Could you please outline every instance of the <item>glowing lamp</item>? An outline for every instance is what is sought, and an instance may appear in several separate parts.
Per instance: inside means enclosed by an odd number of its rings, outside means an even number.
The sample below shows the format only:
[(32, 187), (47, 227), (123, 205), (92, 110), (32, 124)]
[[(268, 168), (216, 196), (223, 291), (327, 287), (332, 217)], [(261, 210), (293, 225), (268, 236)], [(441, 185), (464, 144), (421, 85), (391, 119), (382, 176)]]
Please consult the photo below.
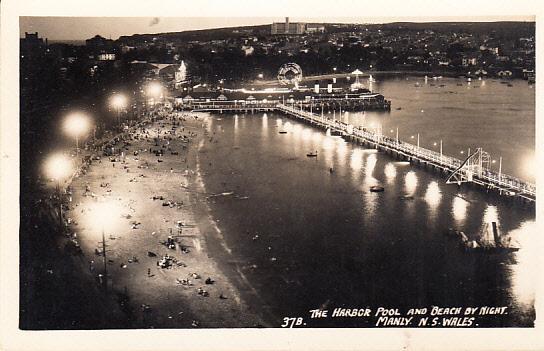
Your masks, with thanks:
[(54, 154), (47, 159), (45, 163), (45, 172), (49, 178), (56, 179), (59, 183), (63, 179), (67, 178), (72, 170), (73, 169), (71, 161), (67, 157), (62, 154)]

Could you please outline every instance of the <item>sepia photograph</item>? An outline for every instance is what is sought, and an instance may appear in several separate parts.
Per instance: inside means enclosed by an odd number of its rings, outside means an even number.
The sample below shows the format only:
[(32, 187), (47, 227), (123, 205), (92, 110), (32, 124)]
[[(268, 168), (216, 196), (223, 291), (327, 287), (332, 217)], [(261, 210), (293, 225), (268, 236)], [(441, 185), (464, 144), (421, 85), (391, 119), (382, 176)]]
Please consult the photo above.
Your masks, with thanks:
[(458, 16), (369, 16), (344, 9), (343, 16), (327, 12), (292, 15), (287, 7), (270, 15), (243, 13), (239, 16), (186, 15), (180, 10), (162, 16), (82, 15), (18, 15), (13, 33), (18, 34), (16, 95), (10, 101), (16, 108), (18, 154), (17, 183), (11, 185), (19, 211), (9, 237), (16, 239), (18, 255), (15, 263), (17, 327), (20, 332), (49, 331), (163, 330), (167, 331), (304, 329), (373, 331), (451, 329), (535, 331), (537, 321), (536, 304), (539, 281), (539, 228), (537, 218), (537, 17), (535, 13), (493, 15), (486, 13)]

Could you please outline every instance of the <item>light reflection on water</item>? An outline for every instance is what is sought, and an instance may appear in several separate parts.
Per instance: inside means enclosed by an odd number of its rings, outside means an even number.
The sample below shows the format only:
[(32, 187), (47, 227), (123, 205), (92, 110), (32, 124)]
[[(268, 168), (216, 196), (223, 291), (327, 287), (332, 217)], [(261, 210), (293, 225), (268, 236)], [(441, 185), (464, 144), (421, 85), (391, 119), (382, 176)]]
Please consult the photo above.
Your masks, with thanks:
[(264, 113), (261, 118), (262, 118), (262, 133), (263, 137), (267, 137), (268, 135), (268, 115), (265, 113)]
[[(334, 150), (336, 147), (336, 145), (334, 137), (329, 136), (325, 136), (321, 145), (322, 149), (327, 150)], [(314, 133), (312, 137), (315, 142), (318, 142), (319, 137), (318, 133), (320, 132), (314, 132)]]
[(369, 186), (376, 185), (377, 181), (373, 176), (373, 173), (376, 166), (377, 160), (377, 155), (374, 153), (367, 155), (366, 162), (366, 166), (364, 171), (365, 175), (365, 181)]
[(469, 205), (469, 202), (457, 196), (455, 196), (452, 203), (452, 213), (457, 227), (462, 227), (465, 223), (466, 218), (467, 214), (467, 209)]
[(497, 222), (499, 225), (499, 219), (498, 214), (497, 207), (493, 205), (488, 205), (485, 210), (484, 213), (482, 225), (490, 224), (492, 222)]
[(345, 159), (349, 151), (348, 144), (342, 138), (338, 137), (336, 139), (337, 143), (336, 148), (337, 152), (337, 156), (340, 161), (346, 160)]
[(287, 121), (283, 123), (283, 129), (284, 131), (288, 131), (288, 132), (292, 131), (292, 126), (291, 122)]
[(431, 181), (428, 185), (425, 195), (425, 199), (428, 204), (430, 209), (430, 213), (431, 217), (436, 215), (436, 211), (438, 206), (439, 205), (441, 200), (442, 194), (437, 182), (435, 181)]
[(535, 291), (537, 279), (535, 279), (535, 263), (538, 257), (537, 226), (536, 222), (532, 221), (521, 223), (520, 227), (508, 233), (512, 240), (512, 246), (520, 247), (521, 249), (515, 254), (516, 264), (510, 265), (512, 285), (511, 288), (511, 294), (523, 310), (530, 310), (533, 306), (535, 299)]
[(413, 196), (416, 190), (418, 183), (418, 179), (416, 173), (413, 171), (408, 171), (405, 176), (405, 181), (404, 179), (405, 185), (405, 192), (409, 195)]
[(311, 140), (312, 134), (312, 130), (309, 128), (304, 128), (302, 132), (301, 136), (303, 140), (307, 141)]
[(358, 148), (353, 150), (350, 159), (350, 167), (352, 170), (352, 176), (354, 180), (358, 180), (362, 171), (363, 161), (363, 153), (361, 149)]
[(312, 135), (312, 139), (315, 143), (319, 143), (323, 138), (327, 139), (320, 131), (316, 130), (317, 131), (314, 131)]
[[(518, 308), (531, 313), (533, 288), (530, 277), (531, 254), (523, 249), (515, 254), (515, 264), (475, 267), (475, 263), (457, 251), (457, 246), (439, 234), (451, 226), (466, 231), (467, 235), (474, 238), (482, 224), (501, 218), (503, 228), (526, 245), (529, 215), (504, 214), (512, 210), (507, 206), (487, 202), (485, 192), (471, 191), (458, 195), (464, 188), (444, 184), (441, 177), (373, 149), (365, 149), (295, 121), (281, 123), (288, 134), (269, 133), (267, 138), (262, 137), (263, 125), (259, 118), (247, 117), (248, 125), (239, 127), (241, 145), (245, 144), (246, 152), (229, 154), (221, 144), (201, 157), (212, 157), (213, 168), (206, 169), (206, 182), (214, 193), (225, 189), (212, 187), (222, 181), (222, 167), (231, 167), (230, 157), (245, 157), (241, 163), (258, 166), (240, 170), (240, 177), (228, 181), (232, 187), (244, 189), (249, 197), (246, 201), (219, 201), (211, 206), (219, 210), (219, 226), (225, 226), (226, 238), (241, 262), (255, 262), (260, 267), (250, 279), (268, 287), (286, 274), (281, 270), (288, 266), (290, 279), (300, 279), (320, 302), (295, 299), (297, 288), (289, 285), (275, 289), (274, 294), (259, 290), (272, 305), (284, 306), (283, 311), (291, 310), (304, 301), (304, 309), (327, 300), (336, 286), (344, 281), (353, 283), (354, 276), (366, 281), (364, 286), (357, 287), (347, 299), (352, 303), (365, 303), (366, 299), (356, 300), (353, 295), (362, 294), (379, 300), (381, 294), (394, 305), (400, 304), (406, 292), (425, 290), (425, 294), (416, 296), (422, 303), (477, 304), (490, 304), (487, 290), (482, 293), (471, 290), (471, 285), (481, 278), (476, 274), (505, 276), (509, 283), (497, 287), (510, 293)], [(273, 239), (273, 253), (258, 250), (260, 242), (248, 242), (242, 233), (259, 233), (266, 248)], [(444, 255), (436, 244), (448, 246), (455, 264), (447, 264), (440, 261)], [(323, 262), (322, 270), (308, 272), (301, 268), (316, 261)], [(296, 162), (285, 163), (285, 157), (276, 157), (282, 150), (298, 157)], [(386, 192), (374, 193), (369, 191), (370, 186), (387, 183)], [(416, 242), (422, 235), (412, 236), (414, 231), (420, 234), (425, 233), (435, 244)], [(452, 292), (451, 282), (463, 281), (467, 289), (457, 286), (459, 292)], [(353, 268), (339, 266), (338, 257), (348, 261), (353, 260)], [(307, 158), (306, 153), (318, 150), (318, 158)], [(277, 263), (271, 264), (269, 258), (270, 253), (277, 257)], [(224, 116), (225, 131), (234, 130), (228, 127), (228, 118)], [(419, 278), (404, 278), (417, 272)], [(395, 246), (387, 246), (400, 239), (404, 239)], [(409, 194), (413, 199), (398, 199)], [(506, 306), (512, 302), (499, 300)], [(384, 252), (384, 258), (375, 252)], [(336, 303), (348, 303), (342, 299)], [(204, 169), (208, 162), (202, 162)]]
[(397, 172), (396, 169), (395, 165), (391, 162), (390, 162), (385, 166), (384, 171), (385, 175), (388, 183), (393, 183), (395, 180)]

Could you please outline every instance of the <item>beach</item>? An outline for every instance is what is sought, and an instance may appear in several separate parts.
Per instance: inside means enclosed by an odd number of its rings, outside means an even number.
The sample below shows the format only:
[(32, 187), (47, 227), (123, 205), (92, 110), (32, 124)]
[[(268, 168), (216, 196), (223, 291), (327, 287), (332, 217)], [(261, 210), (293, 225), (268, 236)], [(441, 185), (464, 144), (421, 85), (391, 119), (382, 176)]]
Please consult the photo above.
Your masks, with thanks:
[[(70, 228), (69, 234), (81, 248), (81, 268), (104, 290), (104, 294), (119, 300), (132, 328), (221, 328), (270, 326), (257, 309), (259, 298), (246, 280), (236, 274), (236, 265), (229, 262), (229, 252), (207, 206), (210, 197), (229, 195), (207, 193), (199, 174), (198, 153), (207, 137), (205, 115), (164, 112), (161, 117), (144, 126), (134, 128), (115, 144), (113, 150), (105, 149), (112, 155), (95, 154), (87, 170), (74, 179), (70, 188), (69, 210), (64, 214)], [(106, 258), (104, 261), (102, 235), (106, 243)], [(108, 278), (105, 284), (103, 274), (106, 269)], [(105, 214), (100, 211), (106, 207)]]

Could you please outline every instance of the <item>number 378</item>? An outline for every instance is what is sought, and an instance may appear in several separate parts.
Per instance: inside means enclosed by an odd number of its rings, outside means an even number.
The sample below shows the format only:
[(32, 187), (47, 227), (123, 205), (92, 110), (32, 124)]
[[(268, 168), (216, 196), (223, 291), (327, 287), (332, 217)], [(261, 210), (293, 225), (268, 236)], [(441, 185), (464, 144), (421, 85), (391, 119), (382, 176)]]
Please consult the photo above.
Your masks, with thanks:
[(284, 317), (283, 320), (283, 324), (280, 326), (283, 328), (292, 328), (296, 326), (300, 326), (305, 325), (305, 324), (302, 317)]

